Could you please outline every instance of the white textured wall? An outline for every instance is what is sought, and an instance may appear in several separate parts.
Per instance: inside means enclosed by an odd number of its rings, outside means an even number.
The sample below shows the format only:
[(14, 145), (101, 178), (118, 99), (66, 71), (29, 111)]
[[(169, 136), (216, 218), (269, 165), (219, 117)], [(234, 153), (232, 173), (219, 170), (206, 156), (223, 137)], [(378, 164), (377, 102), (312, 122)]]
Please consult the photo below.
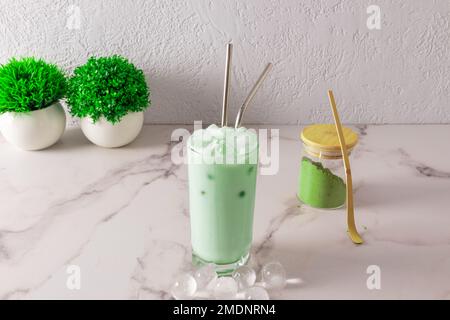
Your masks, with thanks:
[[(195, 119), (218, 123), (221, 100), (225, 44), (231, 39), (235, 46), (231, 96), (232, 118), (266, 62), (273, 61), (275, 68), (243, 120), (254, 123), (305, 123), (330, 120), (325, 89), (333, 87), (344, 122), (359, 123), (450, 123), (449, 87), (450, 77), (450, 0), (444, 0), (241, 0), (193, 0), (189, 1), (165, 0), (102, 1), (90, 0), (57, 1), (0, 0), (0, 62), (4, 63), (10, 56), (41, 56), (57, 63), (70, 71), (77, 65), (85, 62), (89, 55), (107, 55), (117, 53), (126, 56), (145, 71), (153, 94), (153, 104), (145, 117), (148, 123), (190, 123)], [(381, 30), (368, 30), (366, 8), (371, 4), (379, 5), (382, 11)], [(80, 12), (79, 30), (73, 18), (77, 13), (71, 5), (76, 5)]]

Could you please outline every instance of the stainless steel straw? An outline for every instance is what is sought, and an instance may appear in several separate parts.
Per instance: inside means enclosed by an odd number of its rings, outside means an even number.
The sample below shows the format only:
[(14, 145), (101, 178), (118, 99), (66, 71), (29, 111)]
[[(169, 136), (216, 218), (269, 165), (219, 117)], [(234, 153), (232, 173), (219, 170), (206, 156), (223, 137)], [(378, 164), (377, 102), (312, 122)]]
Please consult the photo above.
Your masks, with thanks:
[(229, 95), (231, 67), (232, 51), (232, 45), (230, 42), (227, 46), (226, 64), (225, 71), (224, 85), (223, 96), (222, 115), (221, 124), (222, 127), (227, 126), (227, 119), (228, 99)]
[(257, 91), (260, 87), (265, 79), (268, 73), (271, 69), (273, 64), (269, 63), (268, 64), (260, 76), (255, 84), (239, 110), (235, 123), (235, 128), (238, 128), (241, 124), (242, 118), (245, 111), (247, 107), (250, 103), (254, 97)]

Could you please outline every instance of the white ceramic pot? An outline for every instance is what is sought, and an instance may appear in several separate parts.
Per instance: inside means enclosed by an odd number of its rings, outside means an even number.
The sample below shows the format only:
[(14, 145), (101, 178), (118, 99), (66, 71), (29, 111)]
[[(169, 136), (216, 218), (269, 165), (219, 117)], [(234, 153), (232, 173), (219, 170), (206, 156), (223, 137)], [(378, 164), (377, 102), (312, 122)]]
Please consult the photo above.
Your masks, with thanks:
[(86, 137), (93, 143), (102, 147), (111, 148), (120, 147), (131, 143), (139, 134), (142, 128), (144, 120), (144, 112), (131, 112), (123, 117), (118, 123), (113, 124), (109, 122), (103, 117), (94, 123), (91, 118), (87, 117), (81, 119), (81, 128)]
[(59, 101), (45, 108), (25, 113), (8, 112), (0, 115), (0, 129), (3, 136), (9, 143), (23, 150), (38, 150), (46, 148), (57, 142), (65, 131), (66, 123), (66, 116), (64, 110)]

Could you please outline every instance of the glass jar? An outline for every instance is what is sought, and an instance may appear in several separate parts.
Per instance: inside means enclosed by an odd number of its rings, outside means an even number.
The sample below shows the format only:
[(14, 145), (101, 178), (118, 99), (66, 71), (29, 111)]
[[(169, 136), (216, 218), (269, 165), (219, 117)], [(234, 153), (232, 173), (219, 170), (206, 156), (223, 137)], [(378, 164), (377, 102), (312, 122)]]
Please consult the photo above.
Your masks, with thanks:
[[(332, 209), (341, 207), (345, 204), (346, 198), (345, 170), (343, 164), (341, 149), (336, 129), (334, 125), (330, 124), (318, 124), (305, 127), (302, 131), (301, 138), (303, 145), (299, 176), (297, 197), (302, 203), (315, 208)], [(343, 127), (344, 137), (349, 155), (351, 151), (357, 143), (359, 137), (354, 131), (347, 127)]]

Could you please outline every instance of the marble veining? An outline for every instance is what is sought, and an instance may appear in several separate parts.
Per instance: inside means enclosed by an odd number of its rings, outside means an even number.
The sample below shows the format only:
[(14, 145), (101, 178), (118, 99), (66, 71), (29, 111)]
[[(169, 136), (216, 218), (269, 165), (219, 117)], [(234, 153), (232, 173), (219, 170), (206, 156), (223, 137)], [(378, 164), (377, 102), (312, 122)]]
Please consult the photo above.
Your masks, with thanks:
[(406, 165), (416, 169), (419, 174), (425, 176), (425, 177), (444, 178), (450, 178), (450, 172), (446, 171), (438, 170), (422, 163), (413, 160), (407, 152), (401, 148), (399, 148), (398, 151), (401, 154), (403, 158), (403, 163)]
[[(138, 139), (127, 147), (115, 150), (99, 148), (89, 143), (78, 128), (70, 128), (56, 146), (40, 152), (26, 152), (15, 150), (0, 137), (0, 299), (96, 299), (171, 299), (169, 289), (175, 275), (191, 269), (187, 167), (171, 162), (171, 152), (176, 143), (170, 141), (171, 132), (177, 127), (163, 125), (151, 126), (147, 125)], [(277, 299), (335, 298), (350, 299), (404, 299), (421, 298), (448, 299), (450, 290), (450, 195), (450, 150), (441, 147), (450, 133), (449, 125), (399, 125), (381, 126), (359, 125), (354, 128), (360, 135), (360, 141), (351, 156), (355, 193), (357, 225), (366, 242), (360, 246), (352, 245), (346, 234), (344, 209), (329, 211), (312, 209), (301, 205), (295, 198), (301, 146), (298, 139), (300, 128), (296, 126), (268, 127), (280, 129), (280, 166), (277, 175), (258, 177), (252, 257), (250, 263), (258, 270), (266, 261), (277, 260), (282, 262), (291, 281), (285, 290), (271, 296)], [(381, 290), (369, 290), (366, 285), (369, 265), (378, 265), (381, 270)], [(78, 265), (81, 273), (81, 290), (70, 290), (67, 286), (67, 266)], [(434, 143), (422, 144), (425, 139)]]

